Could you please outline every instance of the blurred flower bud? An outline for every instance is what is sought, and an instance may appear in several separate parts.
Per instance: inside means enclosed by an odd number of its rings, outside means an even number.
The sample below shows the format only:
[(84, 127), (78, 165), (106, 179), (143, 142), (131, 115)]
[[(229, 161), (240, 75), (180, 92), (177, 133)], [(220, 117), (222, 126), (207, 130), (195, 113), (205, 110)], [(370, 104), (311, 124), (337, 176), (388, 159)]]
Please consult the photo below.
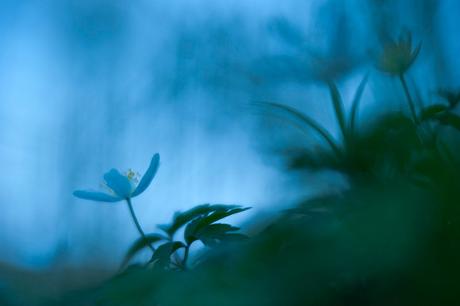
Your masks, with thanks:
[(404, 35), (401, 35), (399, 41), (390, 41), (384, 46), (383, 51), (378, 58), (376, 66), (380, 70), (389, 74), (397, 76), (404, 74), (410, 67), (415, 60), (419, 53), (421, 46), (420, 42), (413, 50), (412, 45), (412, 36), (408, 33)]

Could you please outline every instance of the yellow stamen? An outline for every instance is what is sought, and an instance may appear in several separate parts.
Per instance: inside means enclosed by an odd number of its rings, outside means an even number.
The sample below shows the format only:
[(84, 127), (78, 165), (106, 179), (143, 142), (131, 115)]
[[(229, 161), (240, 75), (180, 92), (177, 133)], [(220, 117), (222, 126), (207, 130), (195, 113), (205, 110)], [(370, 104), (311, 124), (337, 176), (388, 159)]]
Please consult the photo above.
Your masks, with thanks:
[(138, 182), (138, 178), (140, 177), (139, 173), (134, 172), (132, 169), (130, 169), (125, 173), (127, 174), (125, 174), (128, 179), (133, 182)]

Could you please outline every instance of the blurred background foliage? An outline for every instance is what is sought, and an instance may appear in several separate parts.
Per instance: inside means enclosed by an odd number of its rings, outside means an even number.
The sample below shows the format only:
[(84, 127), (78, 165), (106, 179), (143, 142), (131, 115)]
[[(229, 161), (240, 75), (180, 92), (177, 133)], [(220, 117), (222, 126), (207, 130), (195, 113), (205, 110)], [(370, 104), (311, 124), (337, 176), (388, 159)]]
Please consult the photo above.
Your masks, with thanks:
[[(460, 100), (460, 46), (456, 36), (460, 5), (457, 1), (414, 0), (233, 1), (178, 1), (173, 4), (147, 1), (5, 1), (1, 4), (0, 73), (0, 154), (5, 174), (14, 173), (3, 178), (1, 228), (0, 305), (456, 305), (459, 272), (460, 200), (459, 116), (457, 107)], [(185, 254), (182, 246), (167, 249), (167, 264), (150, 263), (147, 244), (135, 240), (135, 230), (127, 222), (123, 205), (110, 207), (77, 204), (70, 192), (88, 178), (122, 161), (139, 167), (156, 150), (165, 158), (151, 194), (142, 199), (150, 205), (136, 207), (147, 233), (172, 229), (165, 224), (177, 210), (172, 225), (199, 203), (236, 203), (254, 208), (229, 220), (250, 238), (231, 242), (212, 236), (183, 237), (198, 241), (191, 250), (190, 265), (174, 270), (168, 261)], [(200, 206), (182, 225), (207, 215)], [(119, 268), (127, 251), (130, 265)], [(226, 235), (238, 228), (222, 226)]]

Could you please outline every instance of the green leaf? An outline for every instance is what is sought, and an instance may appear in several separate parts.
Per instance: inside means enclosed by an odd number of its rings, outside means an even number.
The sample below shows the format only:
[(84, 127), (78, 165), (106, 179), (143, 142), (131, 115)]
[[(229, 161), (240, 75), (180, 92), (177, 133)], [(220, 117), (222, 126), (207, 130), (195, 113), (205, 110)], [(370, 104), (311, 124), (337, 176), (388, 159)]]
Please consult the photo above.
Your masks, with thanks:
[(242, 207), (235, 207), (237, 208), (232, 208), (220, 210), (217, 210), (213, 212), (205, 217), (203, 217), (199, 223), (197, 228), (198, 230), (204, 227), (205, 226), (213, 223), (227, 217), (247, 210), (251, 208), (249, 207), (244, 208)]
[(195, 218), (208, 213), (213, 210), (209, 204), (204, 204), (195, 207), (191, 209), (184, 212), (176, 212), (174, 216), (171, 224), (158, 225), (158, 227), (163, 230), (171, 236), (179, 229), (187, 223)]
[(176, 231), (189, 222), (198, 217), (207, 215), (214, 211), (225, 210), (233, 208), (237, 208), (241, 206), (235, 205), (228, 205), (216, 204), (212, 205), (208, 204), (202, 204), (184, 212), (176, 212), (174, 216), (171, 224), (158, 225), (158, 227), (167, 233), (171, 238), (175, 233)]
[(151, 259), (151, 262), (156, 262), (154, 263), (164, 267), (165, 266), (169, 265), (170, 261), (170, 256), (179, 249), (181, 248), (185, 248), (186, 247), (183, 243), (178, 241), (173, 241), (175, 242), (168, 242), (161, 245), (157, 248), (153, 255)]
[(220, 223), (216, 223), (207, 226), (200, 231), (201, 236), (202, 235), (206, 235), (210, 236), (217, 235), (228, 232), (233, 231), (237, 231), (241, 228), (235, 227), (229, 224)]
[(250, 209), (250, 207), (244, 208), (240, 207), (236, 207), (222, 207), (222, 209), (216, 210), (208, 215), (200, 217), (194, 220), (188, 224), (185, 230), (184, 235), (186, 241), (189, 245), (194, 241), (199, 239), (199, 234), (201, 230), (215, 222), (227, 217)]
[(196, 236), (197, 231), (197, 227), (202, 218), (202, 217), (199, 218), (194, 220), (187, 225), (184, 232), (184, 238), (188, 245), (199, 239)]
[(336, 85), (332, 82), (328, 82), (331, 97), (333, 104), (334, 109), (338, 123), (344, 138), (347, 139), (347, 135), (346, 122), (344, 108), (342, 99), (340, 95), (340, 93)]
[(238, 241), (243, 240), (248, 238), (244, 234), (230, 233), (231, 232), (238, 231), (239, 229), (238, 227), (234, 227), (228, 224), (212, 224), (205, 227), (196, 234), (197, 238), (203, 242), (207, 246), (211, 247), (223, 242)]
[(294, 108), (289, 106), (277, 103), (271, 102), (260, 102), (260, 104), (267, 106), (276, 110), (282, 111), (291, 116), (316, 132), (328, 143), (331, 148), (338, 156), (341, 155), (341, 151), (339, 147), (336, 143), (331, 134), (323, 127), (313, 119)]
[(350, 114), (350, 125), (349, 123), (350, 134), (352, 134), (353, 135), (356, 128), (356, 120), (360, 102), (363, 93), (368, 80), (369, 74), (366, 74), (360, 83), (355, 93), (352, 103)]
[(215, 247), (224, 243), (239, 242), (244, 241), (248, 239), (248, 236), (238, 233), (233, 233), (231, 234), (224, 234), (218, 237), (201, 237), (200, 239), (203, 243), (205, 245), (209, 247)]
[(431, 105), (423, 109), (421, 115), (421, 120), (424, 121), (436, 118), (438, 115), (446, 111), (448, 108), (447, 106), (440, 104), (434, 104), (436, 105)]
[(124, 267), (138, 252), (152, 244), (165, 239), (167, 238), (163, 236), (158, 234), (148, 234), (150, 235), (146, 235), (145, 240), (144, 238), (140, 238), (134, 242), (130, 248), (129, 249), (125, 256), (121, 266)]
[(456, 107), (460, 101), (460, 90), (456, 90), (440, 89), (438, 92), (439, 96), (446, 100), (450, 105), (452, 109), (453, 108)]
[(442, 116), (442, 117), (440, 120), (442, 124), (448, 125), (458, 130), (460, 130), (460, 117), (457, 115), (449, 112)]
[(239, 233), (228, 233), (230, 234), (226, 234), (220, 238), (222, 240), (220, 241), (231, 242), (238, 242), (243, 241), (249, 239), (249, 238), (247, 235)]

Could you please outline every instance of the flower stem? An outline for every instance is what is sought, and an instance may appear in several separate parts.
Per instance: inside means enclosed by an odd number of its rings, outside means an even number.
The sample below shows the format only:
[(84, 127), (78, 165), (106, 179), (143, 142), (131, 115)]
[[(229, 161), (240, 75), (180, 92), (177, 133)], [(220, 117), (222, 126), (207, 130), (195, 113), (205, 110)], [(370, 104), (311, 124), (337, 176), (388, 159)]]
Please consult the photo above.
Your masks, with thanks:
[(399, 77), (400, 80), (404, 90), (409, 106), (413, 120), (415, 124), (418, 124), (417, 113), (416, 115), (415, 105), (413, 100), (410, 94), (404, 74), (400, 74)]
[[(146, 236), (139, 223), (134, 211), (131, 200), (130, 198), (127, 198), (126, 201), (128, 205), (130, 212), (131, 216), (138, 231), (141, 236), (146, 242), (148, 241)], [(148, 242), (148, 246), (152, 251), (153, 252), (155, 251), (154, 247), (149, 243)]]

